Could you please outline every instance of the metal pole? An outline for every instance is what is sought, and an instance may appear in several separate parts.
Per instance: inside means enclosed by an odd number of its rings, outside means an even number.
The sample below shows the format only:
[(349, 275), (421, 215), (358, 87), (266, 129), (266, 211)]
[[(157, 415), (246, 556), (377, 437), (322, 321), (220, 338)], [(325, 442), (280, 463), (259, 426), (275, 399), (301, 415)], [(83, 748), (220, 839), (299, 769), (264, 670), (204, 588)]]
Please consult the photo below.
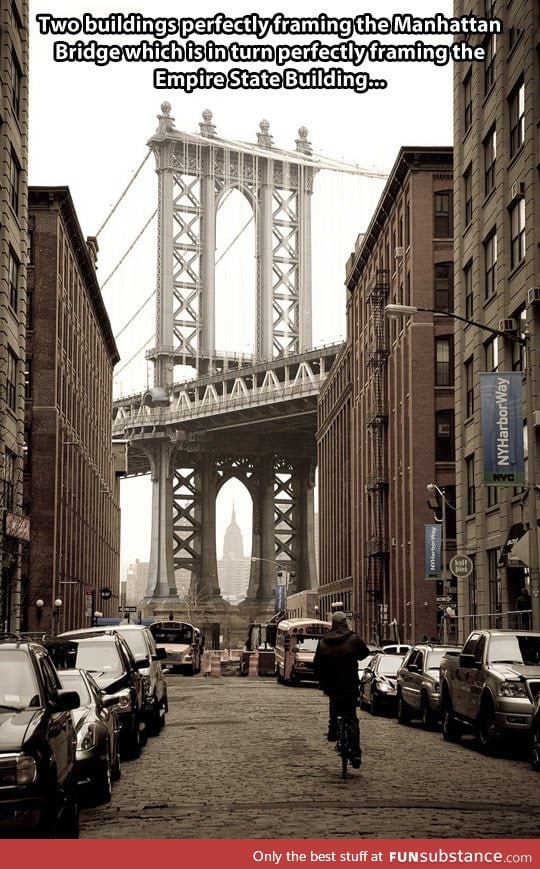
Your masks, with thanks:
[(533, 392), (533, 372), (529, 338), (525, 344), (526, 378), (525, 376), (526, 396), (528, 462), (528, 508), (529, 538), (529, 569), (532, 615), (532, 629), (540, 631), (540, 586), (538, 540), (538, 520), (536, 482), (536, 433), (533, 418), (534, 397)]
[[(445, 488), (441, 486), (442, 518), (441, 526), (442, 535), (441, 560), (442, 558), (441, 571), (443, 591), (443, 595), (448, 596), (447, 572), (446, 541), (446, 501)], [(448, 644), (448, 625), (449, 619), (445, 609), (445, 615), (443, 618), (443, 627), (444, 643)]]

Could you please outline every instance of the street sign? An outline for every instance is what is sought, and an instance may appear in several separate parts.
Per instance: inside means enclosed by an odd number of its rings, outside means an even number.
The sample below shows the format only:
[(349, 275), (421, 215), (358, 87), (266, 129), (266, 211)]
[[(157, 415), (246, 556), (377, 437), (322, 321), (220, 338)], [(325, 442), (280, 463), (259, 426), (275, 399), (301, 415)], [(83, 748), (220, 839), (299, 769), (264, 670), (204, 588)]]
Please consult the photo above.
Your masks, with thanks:
[(110, 588), (104, 587), (100, 589), (100, 598), (104, 600), (110, 599), (112, 596), (112, 591)]
[(137, 607), (135, 606), (120, 606), (119, 608), (119, 612), (129, 613), (133, 613), (137, 612)]
[(439, 603), (449, 603), (452, 601), (452, 597), (449, 595), (443, 595), (441, 596), (437, 596), (436, 598), (436, 602)]
[(466, 555), (461, 555), (457, 554), (451, 559), (449, 564), (450, 570), (454, 576), (459, 577), (466, 578), (472, 573), (474, 568), (472, 560)]

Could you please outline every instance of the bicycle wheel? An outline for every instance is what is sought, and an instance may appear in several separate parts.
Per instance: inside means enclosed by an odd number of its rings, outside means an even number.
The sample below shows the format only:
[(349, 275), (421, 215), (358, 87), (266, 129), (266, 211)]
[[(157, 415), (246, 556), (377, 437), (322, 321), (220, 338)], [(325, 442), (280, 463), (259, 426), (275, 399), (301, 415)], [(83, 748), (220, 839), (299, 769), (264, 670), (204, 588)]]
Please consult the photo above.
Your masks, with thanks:
[(346, 780), (347, 774), (347, 770), (349, 759), (348, 728), (346, 719), (343, 717), (338, 717), (338, 733), (337, 748), (341, 758), (342, 778)]

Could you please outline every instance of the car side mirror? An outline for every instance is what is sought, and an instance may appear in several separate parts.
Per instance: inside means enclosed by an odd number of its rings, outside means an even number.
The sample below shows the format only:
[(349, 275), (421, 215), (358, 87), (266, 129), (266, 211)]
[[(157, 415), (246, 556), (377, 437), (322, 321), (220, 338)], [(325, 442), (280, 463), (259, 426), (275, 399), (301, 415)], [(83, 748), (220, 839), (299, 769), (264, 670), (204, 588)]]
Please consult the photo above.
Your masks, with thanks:
[(116, 696), (107, 694), (101, 692), (100, 696), (100, 700), (101, 704), (104, 708), (108, 708), (116, 705), (118, 701)]
[(474, 668), (476, 664), (475, 656), (472, 654), (460, 654), (459, 659), (459, 666), (465, 668)]
[(55, 702), (56, 708), (60, 711), (69, 711), (79, 707), (81, 704), (78, 692), (64, 689), (61, 689), (56, 692)]
[(149, 667), (150, 666), (150, 662), (148, 658), (144, 658), (140, 659), (135, 660), (135, 668), (138, 670), (144, 669)]
[(166, 659), (167, 655), (166, 649), (163, 647), (158, 647), (157, 650), (157, 654), (156, 656), (157, 660), (162, 660)]
[(409, 664), (407, 669), (411, 672), (414, 673), (415, 673), (419, 672), (419, 668), (417, 664), (412, 663), (410, 664)]

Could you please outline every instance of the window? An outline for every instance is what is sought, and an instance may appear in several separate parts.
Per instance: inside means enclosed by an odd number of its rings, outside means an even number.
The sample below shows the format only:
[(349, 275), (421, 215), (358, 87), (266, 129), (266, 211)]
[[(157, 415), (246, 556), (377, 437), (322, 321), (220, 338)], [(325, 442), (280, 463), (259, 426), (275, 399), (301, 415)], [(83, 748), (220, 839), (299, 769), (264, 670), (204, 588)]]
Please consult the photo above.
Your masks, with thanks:
[(497, 235), (494, 231), (484, 244), (485, 274), (485, 298), (489, 299), (496, 293), (496, 274), (497, 252)]
[(496, 48), (496, 36), (492, 34), (484, 45), (485, 50), (484, 69), (484, 93), (488, 94), (495, 82), (495, 70)]
[(20, 110), (21, 90), (22, 72), (14, 52), (12, 52), (11, 65), (11, 100), (15, 116), (19, 118)]
[(524, 31), (522, 28), (511, 26), (513, 27), (508, 28), (508, 50), (510, 54), (516, 44), (523, 35)]
[(447, 262), (445, 263), (439, 263), (435, 264), (435, 274), (434, 278), (435, 288), (435, 309), (443, 311), (453, 311), (453, 262)]
[(14, 504), (15, 483), (16, 455), (6, 448), (4, 460), (4, 489), (3, 493), (4, 499), (3, 507), (7, 510), (13, 510)]
[(25, 399), (32, 399), (32, 364), (31, 360), (27, 360), (25, 368)]
[(474, 455), (466, 458), (465, 462), (466, 464), (466, 474), (467, 496), (467, 516), (475, 513), (475, 497), (474, 474)]
[(486, 342), (485, 349), (486, 372), (494, 372), (498, 370), (499, 359), (498, 344), (498, 335)]
[(19, 263), (11, 249), (9, 251), (9, 302), (12, 309), (16, 312), (18, 305), (19, 268)]
[(435, 338), (435, 386), (453, 386), (454, 380), (454, 367), (453, 336), (443, 336)]
[(465, 362), (465, 385), (466, 399), (465, 403), (466, 407), (466, 417), (471, 417), (474, 413), (475, 404), (474, 399), (474, 369), (473, 358), (471, 358)]
[[(523, 371), (526, 367), (526, 357), (524, 345), (516, 341), (511, 341), (512, 361), (512, 371)], [(525, 306), (517, 311), (514, 315), (519, 324), (519, 336), (523, 339), (527, 324), (527, 312)]]
[(16, 213), (18, 214), (20, 185), (20, 177), (21, 171), (16, 157), (12, 151), (11, 154), (9, 184), (9, 193), (11, 206)]
[(465, 133), (469, 130), (472, 124), (472, 79), (471, 72), (469, 72), (466, 77), (463, 83), (464, 120), (464, 129)]
[(525, 259), (525, 199), (521, 198), (512, 207), (510, 213), (511, 235), (511, 269), (515, 268)]
[(6, 393), (6, 401), (7, 405), (12, 411), (16, 412), (16, 402), (17, 366), (17, 359), (13, 352), (8, 348), (7, 355)]
[(495, 187), (495, 174), (496, 152), (496, 130), (494, 126), (488, 134), (484, 142), (484, 161), (485, 183), (485, 196), (487, 197)]
[(487, 507), (489, 508), (498, 505), (498, 486), (487, 486)]
[(453, 462), (455, 459), (454, 436), (454, 410), (443, 410), (436, 413), (435, 422), (435, 460), (438, 462)]
[(472, 279), (473, 271), (473, 265), (471, 260), (464, 268), (464, 283), (465, 305), (465, 316), (469, 319), (473, 319), (473, 314), (474, 310), (473, 303), (473, 283)]
[(464, 180), (464, 210), (465, 226), (468, 226), (472, 220), (472, 209), (473, 205), (472, 198), (472, 165), (469, 165), (463, 176)]
[(405, 208), (405, 244), (407, 248), (410, 244), (410, 206), (408, 201)]
[(521, 147), (524, 141), (525, 106), (524, 84), (522, 80), (512, 92), (509, 101), (510, 127), (510, 156), (513, 157)]
[(453, 199), (451, 191), (442, 191), (435, 193), (434, 209), (435, 211), (434, 229), (436, 238), (451, 238), (453, 234)]

